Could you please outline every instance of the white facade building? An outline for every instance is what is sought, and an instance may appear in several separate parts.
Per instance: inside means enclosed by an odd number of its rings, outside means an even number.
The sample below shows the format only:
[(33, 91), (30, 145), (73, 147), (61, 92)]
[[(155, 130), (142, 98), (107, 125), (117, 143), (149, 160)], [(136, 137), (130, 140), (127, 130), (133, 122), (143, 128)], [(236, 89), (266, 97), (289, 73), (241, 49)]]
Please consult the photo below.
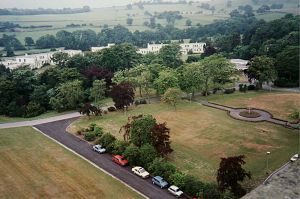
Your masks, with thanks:
[(51, 58), (52, 58), (53, 54), (60, 52), (66, 53), (71, 57), (77, 54), (82, 54), (82, 51), (80, 50), (58, 50), (60, 51), (55, 51), (46, 53), (34, 54), (30, 55), (18, 56), (8, 59), (2, 61), (1, 63), (5, 65), (7, 67), (11, 69), (14, 69), (20, 66), (24, 66), (26, 65), (30, 66), (31, 69), (40, 68), (45, 64), (54, 64)]
[[(181, 43), (183, 44), (179, 44), (181, 48), (181, 50), (180, 50), (182, 54), (188, 54), (188, 52), (191, 52), (195, 54), (199, 54), (204, 52), (204, 45), (205, 47), (206, 43)], [(137, 52), (141, 54), (155, 53), (155, 54), (159, 53), (160, 49), (164, 46), (168, 45), (170, 44), (149, 44), (148, 42), (147, 48), (140, 48)]]
[(114, 43), (110, 43), (106, 46), (98, 47), (91, 47), (91, 51), (94, 52), (100, 51), (104, 49), (109, 48), (115, 45)]
[(247, 65), (249, 61), (248, 60), (236, 59), (230, 59), (230, 62), (236, 66), (234, 67), (238, 70), (243, 70), (248, 69), (249, 66)]

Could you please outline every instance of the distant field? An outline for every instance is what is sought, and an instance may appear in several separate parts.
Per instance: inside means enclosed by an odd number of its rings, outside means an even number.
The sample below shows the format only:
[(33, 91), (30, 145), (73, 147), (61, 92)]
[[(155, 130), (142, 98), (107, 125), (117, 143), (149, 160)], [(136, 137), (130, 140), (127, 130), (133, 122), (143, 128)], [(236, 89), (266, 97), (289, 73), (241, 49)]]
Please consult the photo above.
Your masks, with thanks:
[[(18, 39), (23, 43), (25, 37), (30, 36), (34, 38), (35, 40), (41, 36), (47, 34), (55, 34), (60, 30), (72, 31), (86, 29), (91, 29), (97, 32), (101, 31), (101, 26), (108, 24), (109, 26), (124, 25), (132, 31), (139, 30), (141, 31), (150, 29), (143, 25), (144, 21), (149, 21), (149, 16), (145, 16), (143, 12), (147, 11), (154, 14), (154, 12), (175, 11), (184, 12), (182, 20), (177, 20), (175, 26), (179, 28), (186, 28), (185, 23), (187, 19), (191, 19), (194, 26), (198, 23), (203, 25), (211, 23), (215, 20), (224, 19), (228, 18), (231, 10), (239, 6), (249, 4), (256, 10), (259, 6), (251, 4), (250, 0), (237, 0), (232, 2), (232, 7), (228, 8), (226, 5), (226, 1), (218, 0), (210, 3), (215, 6), (216, 10), (214, 14), (210, 11), (197, 7), (201, 3), (194, 3), (193, 5), (183, 4), (145, 5), (143, 10), (134, 5), (133, 10), (127, 10), (126, 7), (94, 8), (90, 13), (54, 15), (40, 15), (18, 16), (1, 16), (0, 21), (7, 21), (19, 24), (22, 26), (39, 25), (51, 25), (54, 27), (48, 28), (26, 29), (21, 32), (13, 32), (15, 33), (8, 32), (3, 34), (15, 34)], [(258, 18), (267, 20), (268, 21), (282, 17), (286, 13), (266, 13), (268, 14), (258, 15)], [(293, 13), (297, 14), (298, 9), (292, 4), (287, 4), (281, 12)], [(71, 24), (86, 24), (86, 26), (71, 28), (66, 28), (66, 25)], [(129, 16), (134, 19), (131, 27), (126, 24), (126, 20)], [(166, 26), (166, 19), (157, 19), (156, 22)], [(201, 14), (196, 12), (200, 11), (204, 12)], [(192, 14), (186, 14), (186, 12), (192, 12)]]
[[(171, 131), (171, 140), (174, 151), (170, 158), (173, 163), (184, 172), (194, 175), (205, 181), (215, 181), (216, 173), (220, 159), (220, 157), (243, 154), (246, 155), (246, 168), (250, 170), (253, 175), (253, 179), (246, 182), (247, 186), (252, 187), (262, 181), (266, 176), (266, 152), (271, 150), (270, 162), (269, 162), (271, 170), (275, 170), (287, 161), (291, 155), (297, 151), (298, 143), (298, 137), (297, 132), (280, 126), (268, 123), (253, 123), (234, 120), (228, 116), (226, 112), (207, 107), (202, 106), (196, 103), (183, 102), (178, 105), (178, 110), (174, 111), (172, 107), (163, 103), (157, 104), (143, 105), (130, 109), (125, 116), (123, 112), (115, 112), (99, 117), (89, 119), (83, 118), (75, 122), (68, 130), (75, 133), (78, 129), (87, 127), (91, 123), (95, 123), (101, 126), (108, 132), (110, 132), (120, 139), (123, 139), (119, 131), (120, 127), (127, 122), (127, 117), (131, 115), (148, 114), (152, 114), (161, 122), (166, 122)], [(229, 102), (241, 98), (237, 95), (227, 100)], [(258, 100), (269, 95), (265, 94), (257, 95)], [(279, 109), (278, 111), (285, 111), (285, 109)], [(222, 102), (222, 97), (218, 96)], [(274, 103), (274, 107), (278, 104)]]
[(84, 160), (75, 155), (29, 127), (21, 127), (23, 128), (5, 129), (0, 131), (0, 198), (6, 199), (23, 198), (101, 198), (105, 199), (120, 198), (130, 199), (137, 198), (143, 198), (124, 185), (114, 179), (91, 165)]

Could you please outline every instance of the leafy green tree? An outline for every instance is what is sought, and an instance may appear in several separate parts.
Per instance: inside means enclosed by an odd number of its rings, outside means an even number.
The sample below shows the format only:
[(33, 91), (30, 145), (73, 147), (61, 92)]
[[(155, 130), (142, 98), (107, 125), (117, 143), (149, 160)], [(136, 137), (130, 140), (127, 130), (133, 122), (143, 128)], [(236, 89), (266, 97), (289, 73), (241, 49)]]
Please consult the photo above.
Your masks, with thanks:
[(172, 164), (166, 161), (162, 158), (157, 158), (153, 160), (153, 161), (148, 168), (152, 175), (157, 176), (161, 176), (168, 181), (170, 180), (170, 176), (176, 171), (176, 167)]
[(246, 192), (239, 183), (240, 182), (244, 181), (246, 177), (251, 178), (251, 174), (241, 167), (245, 164), (244, 158), (246, 157), (242, 155), (240, 156), (236, 156), (224, 158), (221, 158), (220, 166), (219, 167), (217, 176), (217, 180), (219, 188), (221, 191), (225, 191), (227, 189), (231, 190), (232, 193), (237, 197), (242, 197)]
[(176, 70), (169, 69), (167, 69), (160, 72), (158, 77), (154, 82), (154, 87), (159, 95), (164, 94), (168, 88), (179, 88), (179, 80), (175, 71)]
[(196, 63), (187, 64), (186, 63), (180, 71), (181, 72), (179, 77), (180, 81), (180, 88), (188, 95), (189, 93), (193, 93), (191, 94), (194, 95), (194, 93), (203, 89), (204, 87), (204, 79), (205, 77), (203, 73), (203, 65), (199, 62), (194, 62)]
[[(130, 145), (129, 145), (126, 149), (123, 154), (127, 160), (128, 160), (130, 165), (142, 165), (142, 163), (140, 161), (141, 158), (139, 158), (143, 156), (140, 155), (140, 151), (139, 148), (132, 144)], [(145, 157), (147, 157), (146, 155)]]
[(95, 143), (100, 144), (108, 150), (108, 149), (112, 149), (112, 145), (116, 139), (113, 135), (109, 133), (107, 133), (103, 134), (100, 138), (100, 139)]
[(48, 90), (47, 86), (43, 85), (36, 85), (34, 88), (33, 92), (30, 95), (30, 101), (35, 102), (39, 104), (43, 107), (47, 109), (49, 109), (49, 101), (50, 99), (48, 94)]
[(37, 116), (45, 112), (45, 108), (40, 105), (40, 104), (36, 102), (32, 102), (32, 100), (26, 107), (25, 113), (25, 117), (29, 117), (28, 118)]
[(50, 102), (51, 105), (55, 110), (60, 111), (74, 109), (78, 108), (79, 104), (83, 103), (84, 97), (84, 92), (82, 86), (82, 82), (78, 80), (73, 80), (75, 81), (63, 83), (56, 89), (56, 93), (54, 97), (51, 97)]
[(191, 26), (192, 25), (192, 21), (189, 19), (187, 19), (186, 22), (186, 26)]
[(93, 86), (90, 90), (90, 98), (93, 99), (96, 104), (97, 104), (99, 100), (104, 99), (105, 95), (106, 84), (104, 80), (96, 80), (93, 82)]
[(74, 49), (80, 49), (84, 51), (90, 50), (91, 45), (92, 46), (96, 46), (97, 42), (97, 37), (96, 33), (92, 30), (88, 29), (89, 30), (77, 30), (72, 33), (73, 38), (74, 36), (75, 43), (72, 45), (74, 45)]
[(182, 65), (183, 63), (183, 62), (180, 57), (181, 53), (181, 51), (180, 53), (181, 47), (177, 44), (171, 44), (162, 47), (159, 52), (159, 56), (162, 60), (164, 65), (171, 68), (176, 68)]
[(186, 174), (182, 173), (183, 172), (176, 171), (176, 172), (170, 175), (170, 182), (176, 186), (177, 186), (181, 188), (183, 187)]
[(125, 141), (121, 140), (115, 140), (113, 143), (113, 149), (112, 153), (115, 154), (123, 154), (128, 146), (129, 146), (129, 143)]
[(140, 163), (143, 167), (148, 168), (149, 166), (158, 155), (155, 148), (150, 144), (145, 144), (141, 146), (139, 150), (140, 158), (140, 160), (139, 165)]
[(275, 84), (275, 85), (285, 87), (298, 87), (299, 85), (299, 46), (288, 46), (281, 51), (283, 52), (278, 53), (275, 62), (275, 68), (278, 74), (278, 79), (276, 79)]
[(228, 82), (232, 81), (232, 77), (235, 71), (233, 64), (232, 64), (224, 57), (220, 55), (213, 55), (205, 58), (199, 62), (202, 66), (202, 73), (204, 77), (204, 91), (207, 96), (208, 90), (211, 87), (221, 87), (227, 82)]
[(176, 109), (176, 105), (181, 99), (182, 95), (182, 91), (178, 88), (168, 88), (164, 94), (162, 98), (162, 99), (164, 102), (169, 104), (173, 106), (175, 111)]
[(127, 25), (131, 26), (133, 23), (133, 18), (127, 18), (126, 23)]
[(55, 36), (48, 34), (43, 36), (42, 36), (38, 39), (36, 41), (36, 47), (41, 49), (50, 48), (54, 48), (59, 47), (58, 44), (57, 40), (56, 40)]
[(131, 124), (132, 125), (130, 134), (131, 140), (132, 143), (139, 147), (145, 144), (150, 143), (151, 143), (151, 129), (155, 126), (156, 122), (155, 117), (154, 119), (151, 115), (147, 115), (145, 116), (134, 120)]
[(249, 81), (253, 80), (254, 79), (258, 81), (258, 84), (259, 88), (262, 88), (262, 84), (265, 82), (270, 83), (268, 82), (273, 82), (275, 81), (277, 77), (277, 73), (275, 69), (274, 59), (273, 61), (273, 59), (266, 56), (257, 56), (250, 60), (249, 67), (245, 72), (247, 74)]
[(69, 57), (68, 53), (60, 52), (56, 53), (55, 52), (51, 58), (52, 61), (57, 65), (61, 67), (65, 67), (66, 66), (68, 61), (70, 57)]
[(25, 40), (25, 45), (28, 46), (33, 46), (34, 45), (34, 41), (32, 37), (25, 37), (24, 42)]

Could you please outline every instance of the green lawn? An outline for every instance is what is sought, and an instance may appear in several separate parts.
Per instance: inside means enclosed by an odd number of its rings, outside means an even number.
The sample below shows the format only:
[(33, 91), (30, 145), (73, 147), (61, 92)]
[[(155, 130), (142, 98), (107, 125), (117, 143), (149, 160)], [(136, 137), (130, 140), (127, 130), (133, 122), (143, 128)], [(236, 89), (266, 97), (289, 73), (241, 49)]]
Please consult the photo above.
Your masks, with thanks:
[(143, 198), (127, 187), (88, 163), (74, 154), (29, 127), (21, 127), (23, 128), (6, 129), (0, 130), (0, 198), (51, 198), (105, 198), (103, 199), (120, 198), (130, 199), (133, 198)]
[(269, 164), (272, 171), (278, 168), (287, 161), (292, 154), (296, 153), (298, 145), (298, 132), (268, 123), (251, 123), (235, 120), (229, 117), (225, 112), (207, 107), (202, 106), (196, 103), (183, 102), (179, 104), (176, 113), (169, 105), (163, 104), (157, 104), (143, 105), (130, 109), (126, 115), (122, 112), (118, 112), (110, 113), (102, 117), (86, 118), (79, 120), (72, 125), (69, 130), (74, 133), (79, 129), (86, 127), (91, 123), (95, 123), (102, 127), (108, 132), (114, 134), (117, 138), (122, 139), (122, 135), (119, 132), (120, 127), (127, 122), (127, 117), (132, 115), (145, 114), (152, 114), (161, 122), (166, 122), (171, 131), (172, 146), (174, 151), (170, 158), (173, 163), (184, 172), (194, 175), (205, 181), (215, 181), (216, 173), (218, 166), (221, 157), (244, 154), (246, 157), (246, 168), (252, 172), (253, 176), (252, 180), (246, 182), (247, 186), (253, 187), (262, 181), (266, 176), (266, 152), (271, 151)]
[(45, 118), (57, 116), (69, 113), (76, 112), (74, 111), (68, 111), (59, 113), (56, 111), (49, 111), (47, 112), (42, 114), (38, 116), (29, 118), (17, 117), (9, 117), (1, 115), (0, 116), (0, 123), (15, 122), (23, 121), (27, 121), (39, 119), (43, 119)]

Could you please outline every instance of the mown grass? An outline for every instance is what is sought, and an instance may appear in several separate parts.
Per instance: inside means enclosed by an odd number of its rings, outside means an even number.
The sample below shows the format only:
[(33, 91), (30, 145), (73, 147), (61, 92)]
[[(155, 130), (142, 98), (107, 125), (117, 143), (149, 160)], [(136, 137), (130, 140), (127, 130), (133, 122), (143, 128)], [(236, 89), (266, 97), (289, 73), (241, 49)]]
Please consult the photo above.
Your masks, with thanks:
[(152, 114), (161, 122), (166, 122), (171, 131), (172, 148), (175, 150), (169, 158), (179, 169), (185, 172), (198, 177), (204, 181), (215, 181), (216, 173), (221, 156), (222, 157), (245, 154), (247, 163), (245, 168), (253, 173), (253, 179), (246, 182), (247, 186), (253, 187), (266, 177), (266, 152), (270, 150), (269, 167), (272, 171), (276, 169), (286, 162), (292, 154), (296, 153), (298, 145), (298, 136), (297, 132), (283, 127), (268, 123), (251, 123), (235, 120), (229, 117), (225, 112), (207, 107), (202, 106), (196, 103), (183, 102), (178, 105), (177, 111), (168, 105), (164, 104), (157, 104), (143, 105), (130, 109), (125, 116), (125, 112), (114, 112), (102, 117), (83, 118), (74, 123), (69, 129), (72, 133), (81, 128), (85, 128), (91, 123), (95, 123), (102, 127), (108, 132), (113, 133), (118, 139), (123, 139), (122, 135), (119, 131), (120, 127), (126, 123), (128, 116), (143, 114)]
[(199, 99), (203, 99), (224, 105), (231, 106), (237, 108), (247, 108), (247, 107), (263, 109), (272, 113), (275, 117), (286, 120), (289, 120), (289, 115), (295, 111), (299, 111), (300, 103), (300, 93), (277, 92), (263, 91), (250, 91), (243, 93), (237, 91), (232, 94), (223, 94), (211, 95), (207, 97), (200, 96)]
[(124, 198), (128, 199), (135, 198), (142, 198), (127, 187), (101, 171), (97, 169), (84, 160), (75, 155), (29, 127), (21, 127), (23, 128), (5, 129), (0, 130), (0, 198), (105, 198), (109, 199), (114, 198)]

